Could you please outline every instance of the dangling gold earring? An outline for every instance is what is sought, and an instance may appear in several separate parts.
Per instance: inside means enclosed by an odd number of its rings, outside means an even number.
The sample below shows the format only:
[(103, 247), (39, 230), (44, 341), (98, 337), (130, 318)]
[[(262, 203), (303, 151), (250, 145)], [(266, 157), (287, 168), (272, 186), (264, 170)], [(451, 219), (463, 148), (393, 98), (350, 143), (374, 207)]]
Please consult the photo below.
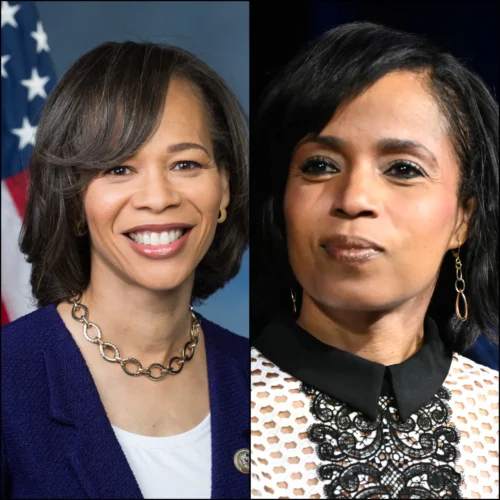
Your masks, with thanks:
[(292, 289), (290, 289), (292, 301), (293, 303), (293, 311), (295, 315), (297, 313), (296, 304), (296, 300), (295, 295)]
[(220, 213), (217, 221), (218, 223), (222, 223), (226, 220), (227, 214), (227, 212), (225, 208), (221, 207), (220, 209)]
[[(462, 271), (462, 263), (459, 256), (460, 247), (460, 241), (459, 246), (457, 250), (455, 251), (452, 250), (452, 253), (455, 258), (456, 278), (455, 284), (455, 288), (457, 292), (455, 307), (455, 311), (458, 318), (462, 321), (466, 321), (468, 317), (468, 304), (464, 293), (465, 287), (465, 282), (463, 278)], [(464, 316), (461, 315), (460, 310), (460, 299), (461, 297), (464, 305)]]

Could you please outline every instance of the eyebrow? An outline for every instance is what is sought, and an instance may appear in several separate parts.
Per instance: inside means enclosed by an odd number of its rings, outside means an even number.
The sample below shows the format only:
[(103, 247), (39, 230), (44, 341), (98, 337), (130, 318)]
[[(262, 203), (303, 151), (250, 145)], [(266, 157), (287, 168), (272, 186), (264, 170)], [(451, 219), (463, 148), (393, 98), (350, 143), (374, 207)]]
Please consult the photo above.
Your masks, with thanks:
[(168, 146), (167, 151), (169, 153), (173, 153), (185, 151), (191, 149), (198, 149), (204, 151), (210, 158), (210, 155), (207, 149), (201, 145), (197, 143), (192, 143), (186, 142), (184, 143), (179, 143), (173, 144)]
[[(384, 154), (409, 151), (414, 152), (422, 152), (425, 156), (429, 158), (437, 165), (437, 161), (435, 155), (424, 145), (417, 141), (405, 139), (389, 138), (384, 138), (377, 142), (376, 147), (378, 152)], [(303, 144), (312, 142), (321, 145), (325, 146), (333, 150), (343, 153), (348, 149), (348, 142), (336, 136), (324, 135), (309, 135), (299, 142), (294, 150), (294, 152)]]
[(298, 143), (294, 149), (294, 152), (303, 145), (307, 143), (314, 143), (325, 146), (336, 151), (343, 152), (347, 147), (347, 141), (338, 137), (327, 135), (313, 135), (309, 134)]
[(437, 164), (437, 161), (435, 156), (426, 146), (421, 143), (417, 141), (402, 139), (390, 138), (380, 140), (377, 144), (377, 148), (380, 152), (384, 153), (388, 153), (404, 151), (421, 151), (431, 158), (432, 161)]

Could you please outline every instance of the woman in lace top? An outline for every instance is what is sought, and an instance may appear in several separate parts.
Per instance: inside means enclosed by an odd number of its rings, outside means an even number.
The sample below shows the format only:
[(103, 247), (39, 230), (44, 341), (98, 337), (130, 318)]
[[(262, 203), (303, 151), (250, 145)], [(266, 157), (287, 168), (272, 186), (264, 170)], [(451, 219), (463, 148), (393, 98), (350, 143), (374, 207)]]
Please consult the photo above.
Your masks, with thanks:
[(269, 85), (258, 118), (253, 180), (259, 184), (260, 194), (252, 197), (252, 216), (261, 224), (252, 231), (253, 260), (262, 278), (252, 288), (253, 328), (251, 418), (252, 498), (498, 498), (498, 373), (462, 356), (481, 334), (498, 343), (498, 105), (483, 81), (449, 54), (442, 53), (421, 38), (369, 23), (353, 23), (329, 31), (303, 49)]

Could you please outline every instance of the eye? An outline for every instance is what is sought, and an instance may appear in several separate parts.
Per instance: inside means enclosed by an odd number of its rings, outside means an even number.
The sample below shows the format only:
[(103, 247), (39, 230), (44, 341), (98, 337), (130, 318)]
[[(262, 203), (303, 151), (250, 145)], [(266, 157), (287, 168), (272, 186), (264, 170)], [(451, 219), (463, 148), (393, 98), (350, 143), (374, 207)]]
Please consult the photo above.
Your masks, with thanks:
[(402, 179), (410, 179), (418, 177), (423, 177), (425, 174), (423, 170), (417, 165), (409, 161), (398, 160), (398, 161), (392, 163), (390, 167), (386, 172), (387, 173), (393, 171), (397, 173), (393, 174), (389, 174), (390, 176)]
[(330, 160), (326, 158), (318, 157), (308, 159), (305, 163), (302, 164), (300, 168), (303, 173), (309, 175), (318, 175), (332, 174), (338, 172), (338, 169), (334, 163)]
[(176, 163), (175, 162), (173, 169), (176, 170), (185, 171), (189, 171), (197, 169), (202, 168), (201, 164), (197, 162), (193, 161), (181, 161)]
[(130, 170), (130, 168), (126, 166), (116, 166), (118, 167), (113, 167), (104, 171), (103, 175), (108, 175), (121, 176), (125, 175), (125, 170)]

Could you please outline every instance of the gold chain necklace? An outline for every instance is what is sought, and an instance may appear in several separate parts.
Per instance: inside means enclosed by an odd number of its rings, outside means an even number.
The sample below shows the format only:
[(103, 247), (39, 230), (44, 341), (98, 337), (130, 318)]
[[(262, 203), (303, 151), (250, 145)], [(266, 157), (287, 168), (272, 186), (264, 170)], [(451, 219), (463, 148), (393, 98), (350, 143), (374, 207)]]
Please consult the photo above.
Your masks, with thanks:
[[(198, 319), (195, 315), (191, 305), (190, 310), (192, 321), (190, 331), (190, 340), (184, 345), (180, 356), (173, 356), (170, 360), (166, 367), (159, 363), (153, 363), (144, 369), (139, 361), (134, 358), (121, 358), (117, 347), (113, 343), (102, 341), (102, 334), (100, 329), (95, 323), (88, 321), (88, 308), (84, 305), (80, 303), (82, 296), (81, 293), (66, 302), (73, 305), (72, 312), (71, 312), (73, 319), (83, 324), (83, 333), (86, 339), (90, 342), (99, 345), (100, 354), (106, 361), (114, 363), (119, 362), (122, 368), (126, 374), (135, 377), (144, 375), (149, 379), (155, 381), (163, 380), (167, 374), (176, 375), (180, 373), (185, 363), (191, 360), (193, 356), (200, 337), (200, 323)], [(106, 347), (114, 350), (115, 354), (112, 358), (105, 355), (104, 350)], [(137, 367), (137, 371), (133, 372), (129, 371), (126, 366), (127, 363), (134, 363)], [(97, 331), (97, 335), (93, 338), (88, 335), (88, 328), (93, 328)], [(156, 376), (152, 374), (152, 369), (158, 369), (161, 373)], [(83, 311), (82, 315), (78, 317), (77, 313), (81, 308)]]

